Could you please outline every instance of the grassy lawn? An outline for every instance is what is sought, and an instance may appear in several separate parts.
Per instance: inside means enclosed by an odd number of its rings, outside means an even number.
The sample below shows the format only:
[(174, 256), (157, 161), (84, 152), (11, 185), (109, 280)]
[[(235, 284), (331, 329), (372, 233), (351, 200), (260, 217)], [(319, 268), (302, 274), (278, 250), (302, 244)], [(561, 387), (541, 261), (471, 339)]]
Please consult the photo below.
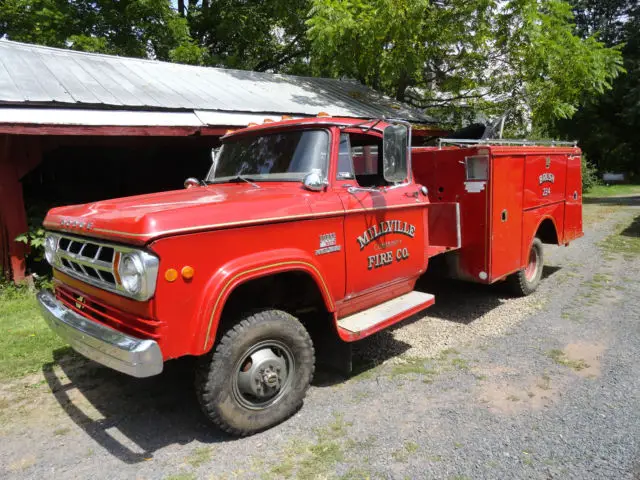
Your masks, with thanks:
[(622, 185), (615, 185), (607, 186), (603, 185), (597, 186), (593, 188), (587, 192), (583, 195), (588, 198), (596, 198), (616, 196), (635, 195), (640, 195), (640, 185), (631, 185), (626, 184)]
[(18, 288), (11, 286), (0, 285), (0, 380), (18, 377), (41, 370), (43, 364), (53, 362), (53, 351), (66, 345), (63, 341), (49, 329), (39, 312), (34, 293), (24, 288)]

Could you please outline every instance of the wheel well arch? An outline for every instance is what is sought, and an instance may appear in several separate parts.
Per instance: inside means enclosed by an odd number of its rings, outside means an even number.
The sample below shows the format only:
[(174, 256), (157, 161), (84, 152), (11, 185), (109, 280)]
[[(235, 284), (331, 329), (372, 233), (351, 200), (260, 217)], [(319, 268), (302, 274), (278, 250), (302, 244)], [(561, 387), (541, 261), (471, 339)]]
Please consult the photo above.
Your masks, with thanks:
[(205, 353), (212, 348), (227, 323), (235, 321), (241, 313), (261, 308), (278, 308), (294, 315), (306, 309), (332, 317), (336, 307), (324, 278), (313, 264), (302, 261), (289, 261), (247, 269), (242, 269), (224, 279), (212, 280), (211, 284), (219, 284), (219, 288), (205, 299), (201, 331), (198, 350)]
[(329, 313), (319, 286), (308, 272), (301, 270), (288, 270), (245, 280), (235, 286), (230, 292), (222, 309), (216, 339), (225, 328), (221, 328), (228, 322), (233, 322), (243, 313), (254, 309), (271, 308), (285, 311), (299, 318), (313, 313), (325, 314)]
[(559, 238), (556, 226), (554, 220), (550, 217), (546, 217), (548, 218), (543, 219), (536, 230), (535, 237), (539, 238), (544, 244), (559, 244)]

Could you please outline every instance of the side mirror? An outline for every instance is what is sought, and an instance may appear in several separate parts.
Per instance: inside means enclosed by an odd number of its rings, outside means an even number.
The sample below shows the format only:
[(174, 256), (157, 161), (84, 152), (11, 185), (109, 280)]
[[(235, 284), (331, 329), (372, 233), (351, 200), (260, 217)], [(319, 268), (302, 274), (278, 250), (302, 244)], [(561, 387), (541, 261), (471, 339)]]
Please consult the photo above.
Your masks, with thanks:
[(409, 127), (401, 124), (393, 124), (386, 127), (383, 134), (383, 176), (386, 181), (392, 183), (397, 183), (405, 181), (408, 176), (408, 149)]
[(323, 179), (319, 170), (314, 170), (304, 176), (302, 183), (304, 188), (310, 191), (321, 191), (325, 188), (326, 184), (325, 180)]
[(197, 187), (202, 185), (200, 181), (196, 178), (190, 177), (191, 178), (187, 178), (184, 182), (184, 187), (187, 189), (194, 187)]

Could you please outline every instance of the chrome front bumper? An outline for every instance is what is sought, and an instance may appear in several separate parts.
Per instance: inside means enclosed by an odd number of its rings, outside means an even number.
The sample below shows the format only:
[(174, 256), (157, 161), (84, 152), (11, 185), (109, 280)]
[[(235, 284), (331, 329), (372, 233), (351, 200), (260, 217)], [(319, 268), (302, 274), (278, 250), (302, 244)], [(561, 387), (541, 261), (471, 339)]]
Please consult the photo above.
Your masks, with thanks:
[(113, 369), (137, 377), (147, 377), (159, 374), (163, 369), (163, 360), (161, 351), (156, 341), (145, 339), (140, 339), (126, 335), (82, 316), (73, 311), (57, 300), (51, 292), (42, 291), (37, 294), (38, 302), (42, 313), (50, 328), (67, 341), (78, 352), (88, 358)]

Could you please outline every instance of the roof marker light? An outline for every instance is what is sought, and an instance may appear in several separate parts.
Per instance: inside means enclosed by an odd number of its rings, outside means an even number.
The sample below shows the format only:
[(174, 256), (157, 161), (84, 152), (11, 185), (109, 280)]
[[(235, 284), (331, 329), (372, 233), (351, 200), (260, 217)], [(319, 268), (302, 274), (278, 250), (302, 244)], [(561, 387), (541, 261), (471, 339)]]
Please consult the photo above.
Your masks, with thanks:
[(294, 119), (293, 118), (293, 117), (289, 115), (284, 115), (281, 117), (281, 121), (288, 120)]
[(273, 119), (267, 118), (266, 119), (265, 118), (263, 122), (264, 124), (268, 123), (272, 123), (274, 122)]
[(317, 117), (330, 117), (330, 114), (326, 112), (319, 112), (317, 115)]
[(259, 125), (255, 122), (251, 122), (249, 123), (248, 123), (247, 127), (251, 127)]

